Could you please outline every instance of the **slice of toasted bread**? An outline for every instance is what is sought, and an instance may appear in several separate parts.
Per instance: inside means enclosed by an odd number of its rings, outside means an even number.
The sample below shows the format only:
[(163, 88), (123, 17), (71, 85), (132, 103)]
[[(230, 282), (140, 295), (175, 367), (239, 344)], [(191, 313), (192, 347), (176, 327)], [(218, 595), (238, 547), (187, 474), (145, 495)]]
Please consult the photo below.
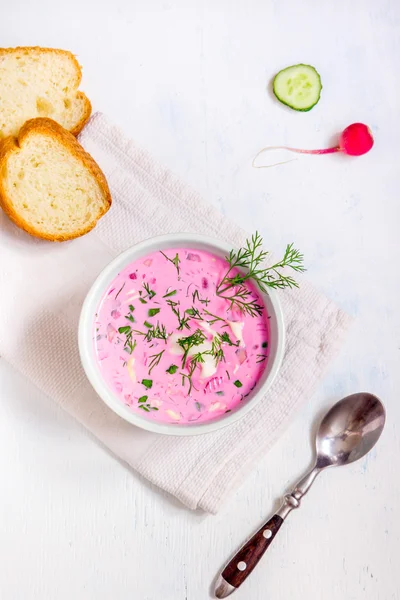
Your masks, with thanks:
[(9, 217), (20, 227), (33, 236), (53, 241), (62, 241), (72, 239), (85, 234), (95, 226), (99, 218), (107, 212), (111, 205), (111, 197), (106, 179), (93, 158), (80, 146), (75, 137), (51, 119), (37, 118), (28, 121), (22, 128), (17, 138), (10, 136), (0, 142), (0, 204)]
[(71, 52), (57, 49), (33, 47), (0, 48), (0, 138), (10, 135), (16, 136), (22, 126), (27, 120), (38, 117), (48, 117), (56, 121), (76, 136), (79, 133), (91, 115), (91, 105), (89, 99), (78, 89), (81, 79), (81, 69), (75, 57)]

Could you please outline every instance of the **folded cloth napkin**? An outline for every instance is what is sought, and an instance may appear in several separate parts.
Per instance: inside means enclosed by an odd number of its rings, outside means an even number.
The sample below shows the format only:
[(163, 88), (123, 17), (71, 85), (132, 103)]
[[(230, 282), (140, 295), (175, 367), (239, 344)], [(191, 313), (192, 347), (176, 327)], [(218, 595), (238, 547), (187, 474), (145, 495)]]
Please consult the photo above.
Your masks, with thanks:
[(3, 214), (0, 219), (0, 355), (84, 425), (109, 449), (144, 477), (173, 495), (190, 508), (216, 512), (230, 491), (239, 485), (257, 460), (264, 455), (305, 400), (309, 398), (341, 343), (350, 318), (302, 278), (300, 289), (280, 292), (287, 329), (287, 345), (284, 361), (278, 377), (264, 399), (246, 416), (231, 426), (209, 434), (191, 437), (162, 436), (143, 431), (123, 421), (108, 409), (91, 388), (80, 365), (77, 344), (77, 325), (82, 302), (92, 282), (102, 268), (119, 253), (135, 243), (158, 234), (184, 231), (206, 234), (225, 240), (234, 247), (241, 247), (248, 234), (205, 202), (167, 169), (156, 163), (151, 156), (131, 142), (101, 114), (95, 114), (82, 133), (79, 140), (102, 168), (108, 180), (113, 198), (113, 206), (94, 231), (80, 239), (61, 244), (48, 243), (30, 237), (13, 226)]

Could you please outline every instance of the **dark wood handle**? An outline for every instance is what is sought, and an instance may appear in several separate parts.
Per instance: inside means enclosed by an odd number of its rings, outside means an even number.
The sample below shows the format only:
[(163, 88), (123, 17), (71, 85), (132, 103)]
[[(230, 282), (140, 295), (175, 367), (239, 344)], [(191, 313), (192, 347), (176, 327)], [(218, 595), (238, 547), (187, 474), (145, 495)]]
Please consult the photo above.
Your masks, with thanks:
[(253, 536), (237, 553), (224, 569), (222, 576), (225, 581), (235, 588), (238, 588), (250, 574), (258, 563), (263, 555), (274, 539), (284, 520), (279, 515), (275, 515), (258, 531)]

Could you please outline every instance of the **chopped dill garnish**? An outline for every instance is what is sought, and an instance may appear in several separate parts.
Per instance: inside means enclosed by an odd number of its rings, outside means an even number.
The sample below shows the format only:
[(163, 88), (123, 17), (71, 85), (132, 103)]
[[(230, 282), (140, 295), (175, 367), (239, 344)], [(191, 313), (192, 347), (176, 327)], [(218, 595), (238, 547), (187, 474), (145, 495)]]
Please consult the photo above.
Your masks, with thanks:
[(125, 335), (124, 350), (130, 354), (132, 354), (135, 348), (136, 344), (136, 340), (133, 340), (132, 335), (133, 331), (129, 325), (125, 325), (127, 326), (120, 327), (118, 330), (119, 333)]
[(173, 290), (168, 292), (163, 296), (161, 297), (165, 298), (170, 297), (176, 295), (177, 291), (178, 290)]
[(149, 284), (148, 284), (145, 282), (143, 282), (143, 286), (146, 292), (146, 296), (143, 297), (145, 298), (152, 299), (156, 294), (156, 292), (150, 289)]
[(232, 340), (227, 332), (223, 332), (222, 334), (218, 334), (220, 337), (222, 342), (226, 343), (230, 346), (237, 346), (239, 345), (239, 341), (238, 340), (235, 344)]
[(196, 320), (203, 320), (203, 318), (200, 313), (198, 309), (193, 306), (191, 308), (186, 310), (186, 314), (190, 315), (190, 317)]
[(144, 336), (144, 339), (149, 343), (154, 339), (163, 339), (166, 343), (168, 337), (165, 326), (160, 325), (158, 321), (156, 326), (148, 324), (150, 327), (147, 332), (143, 332), (136, 330), (132, 330), (135, 334)]
[(226, 323), (226, 320), (221, 317), (217, 316), (210, 312), (206, 309), (204, 309), (204, 313), (208, 316), (210, 316), (213, 318), (209, 320), (205, 319), (203, 319), (211, 325), (215, 323), (216, 322), (221, 321)]
[(135, 309), (133, 305), (129, 305), (129, 311), (127, 315), (125, 315), (125, 318), (134, 324), (135, 320), (132, 313)]
[(184, 352), (182, 360), (182, 367), (185, 366), (188, 354), (192, 347), (200, 345), (206, 340), (206, 336), (202, 330), (198, 329), (191, 335), (183, 338), (178, 339), (177, 343), (178, 343)]
[(165, 351), (166, 350), (162, 350), (160, 353), (152, 355), (148, 358), (152, 359), (150, 360), (148, 374), (150, 375), (153, 368), (159, 364), (161, 360), (162, 356)]
[(117, 299), (119, 295), (125, 286), (125, 281), (117, 293), (115, 297), (115, 299)]
[(209, 302), (210, 302), (208, 298), (204, 299), (201, 298), (198, 290), (196, 289), (192, 294), (192, 300), (194, 304), (196, 300), (196, 299), (201, 303), (205, 304), (207, 306)]
[(160, 251), (163, 256), (170, 262), (174, 265), (177, 271), (178, 279), (180, 279), (180, 269), (179, 265), (180, 261), (178, 253), (176, 253), (175, 257), (172, 259), (167, 256), (163, 251)]
[(178, 331), (182, 331), (184, 328), (189, 329), (190, 329), (189, 321), (189, 317), (185, 316), (185, 312), (182, 316), (178, 307), (177, 309), (178, 303), (170, 300), (167, 302), (175, 316), (177, 317), (179, 325), (177, 326)]

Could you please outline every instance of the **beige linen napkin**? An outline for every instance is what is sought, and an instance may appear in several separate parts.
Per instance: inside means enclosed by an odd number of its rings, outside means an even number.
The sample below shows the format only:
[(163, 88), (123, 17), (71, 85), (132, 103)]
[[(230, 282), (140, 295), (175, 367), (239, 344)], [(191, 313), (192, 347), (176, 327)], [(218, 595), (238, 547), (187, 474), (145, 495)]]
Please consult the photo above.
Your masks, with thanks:
[(142, 431), (124, 422), (107, 408), (91, 388), (80, 365), (77, 344), (77, 323), (82, 302), (92, 282), (102, 268), (119, 253), (137, 242), (155, 235), (181, 231), (202, 233), (221, 238), (234, 247), (241, 246), (248, 234), (204, 201), (168, 170), (154, 161), (151, 156), (130, 141), (101, 114), (95, 114), (81, 135), (79, 140), (98, 162), (107, 177), (113, 198), (113, 207), (92, 233), (78, 240), (61, 244), (52, 244), (31, 238), (13, 226), (3, 214), (0, 219), (0, 355), (90, 430), (103, 444), (147, 479), (173, 495), (190, 508), (216, 512), (231, 490), (238, 486), (258, 459), (264, 455), (301, 405), (312, 393), (321, 379), (325, 369), (339, 348), (349, 321), (347, 316), (302, 278), (300, 290), (282, 292), (281, 297), (287, 329), (287, 345), (283, 366), (273, 386), (261, 403), (237, 423), (213, 433), (189, 438), (162, 436)]

